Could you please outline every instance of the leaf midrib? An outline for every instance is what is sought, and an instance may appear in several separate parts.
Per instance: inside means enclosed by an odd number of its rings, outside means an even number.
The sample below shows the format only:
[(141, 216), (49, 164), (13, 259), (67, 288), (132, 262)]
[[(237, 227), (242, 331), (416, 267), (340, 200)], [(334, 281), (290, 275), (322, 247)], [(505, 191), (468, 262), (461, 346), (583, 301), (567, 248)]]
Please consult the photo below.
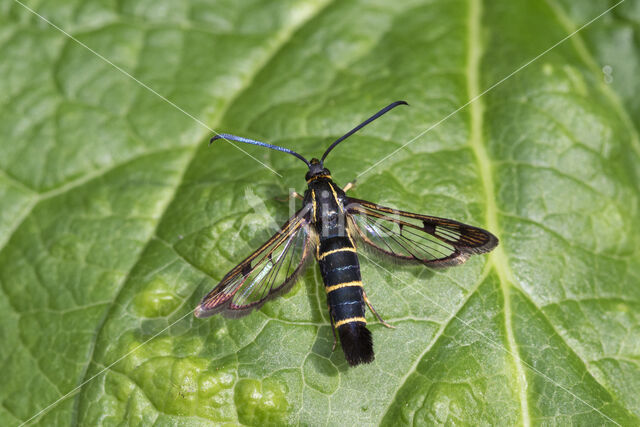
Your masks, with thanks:
[[(470, 104), (470, 145), (475, 156), (485, 199), (487, 228), (492, 232), (502, 236), (497, 216), (498, 212), (495, 197), (492, 165), (483, 136), (484, 125), (483, 121), (485, 109), (481, 96), (482, 92), (480, 88), (481, 60), (483, 55), (482, 34), (482, 5), (481, 0), (469, 0), (468, 60), (467, 65), (467, 87), (469, 99), (476, 100)], [(527, 427), (531, 424), (531, 420), (528, 403), (526, 377), (513, 330), (511, 308), (510, 287), (513, 282), (513, 275), (502, 243), (497, 246), (489, 256), (489, 262), (494, 268), (498, 276), (503, 298), (503, 304), (504, 324), (507, 342), (507, 351), (512, 358), (515, 371), (515, 380), (520, 403), (522, 424)]]
[[(616, 395), (611, 391), (595, 377), (589, 368), (589, 363), (582, 358), (567, 342), (564, 336), (560, 334), (547, 315), (533, 300), (530, 295), (517, 285), (506, 253), (503, 245), (499, 245), (490, 256), (490, 261), (498, 275), (503, 296), (504, 304), (505, 325), (509, 347), (508, 351), (512, 356), (517, 372), (517, 381), (519, 388), (524, 425), (530, 425), (531, 420), (528, 408), (525, 367), (520, 357), (511, 319), (510, 287), (518, 289), (527, 301), (532, 304), (559, 338), (582, 363), (589, 376), (612, 397)], [(483, 101), (479, 99), (471, 104), (472, 137), (471, 144), (477, 159), (486, 200), (486, 218), (489, 229), (501, 236), (501, 230), (498, 219), (499, 210), (496, 206), (491, 161), (482, 138)], [(617, 95), (601, 83), (600, 88), (615, 107), (616, 113), (627, 128), (632, 144), (637, 152), (640, 146), (638, 142), (638, 133), (630, 119), (622, 107)], [(590, 71), (594, 73), (595, 62), (578, 33), (571, 37), (572, 44)], [(563, 12), (558, 5), (551, 0), (546, 0), (547, 4), (555, 14), (565, 30), (569, 34), (575, 31), (576, 27)], [(469, 78), (470, 86), (469, 95), (471, 99), (479, 94), (479, 81), (480, 67), (472, 67), (470, 75), (476, 77), (476, 82)], [(598, 409), (576, 396), (584, 404), (597, 412), (605, 418), (615, 423), (612, 419)], [(478, 31), (475, 38), (470, 39), (470, 47), (481, 38)], [(472, 5), (482, 0), (470, 0)], [(572, 393), (563, 387), (559, 386), (568, 392)]]
[[(500, 244), (490, 256), (490, 262), (498, 276), (504, 300), (505, 331), (507, 335), (508, 348), (506, 350), (512, 357), (515, 368), (521, 407), (523, 425), (528, 426), (531, 422), (531, 417), (529, 412), (527, 394), (526, 367), (521, 358), (511, 322), (512, 317), (510, 292), (512, 287), (519, 290), (526, 300), (531, 303), (542, 316), (559, 338), (582, 363), (589, 376), (613, 398), (614, 394), (595, 377), (589, 368), (589, 364), (567, 343), (565, 337), (561, 335), (546, 314), (533, 300), (530, 295), (517, 285), (503, 244)], [(483, 101), (479, 98), (476, 102), (470, 103), (471, 113), (471, 145), (477, 160), (486, 201), (486, 218), (488, 229), (502, 237), (501, 228), (498, 219), (499, 210), (496, 204), (493, 179), (492, 164), (482, 137), (482, 130), (484, 111)], [(477, 60), (476, 65), (469, 68), (469, 98), (473, 99), (480, 94), (479, 83), (480, 67), (479, 60), (482, 48), (479, 42), (481, 35), (478, 26), (475, 31), (470, 29), (469, 34), (476, 36), (469, 39), (470, 54), (474, 55), (472, 46), (476, 45), (477, 58), (470, 57), (470, 64)], [(618, 107), (616, 111), (626, 125), (635, 147), (637, 144), (637, 134), (630, 121), (620, 109), (617, 97), (605, 88), (607, 98)], [(572, 43), (585, 63), (592, 70), (592, 61), (584, 44), (579, 38), (578, 34), (573, 34)], [(566, 31), (570, 34), (572, 30), (571, 26), (567, 26), (561, 11), (547, 0), (548, 5), (558, 17)], [(590, 405), (585, 401), (576, 396), (584, 404), (597, 412), (605, 418), (615, 422), (600, 410)], [(472, 7), (476, 6), (481, 7), (480, 0), (470, 0)], [(470, 19), (470, 27), (472, 28), (481, 19)], [(572, 393), (563, 387), (559, 386), (568, 392)], [(553, 380), (547, 377), (546, 381)]]
[[(470, 103), (470, 135), (469, 144), (477, 160), (486, 203), (486, 220), (488, 229), (500, 236), (497, 218), (497, 208), (495, 201), (493, 178), (491, 168), (491, 162), (485, 148), (482, 136), (484, 107), (480, 97), (480, 63), (483, 51), (481, 43), (482, 15), (482, 5), (481, 0), (469, 0), (467, 43), (468, 50), (466, 75), (468, 98), (475, 101)], [(430, 351), (449, 325), (458, 315), (486, 278), (490, 270), (495, 269), (498, 275), (505, 305), (505, 328), (507, 333), (510, 350), (506, 350), (513, 356), (517, 373), (518, 391), (521, 406), (523, 425), (530, 426), (530, 420), (526, 388), (522, 383), (523, 369), (517, 350), (510, 321), (509, 286), (508, 275), (510, 270), (501, 244), (490, 256), (490, 260), (485, 269), (482, 276), (469, 292), (456, 311), (448, 318), (436, 332), (429, 345), (417, 358), (415, 363), (399, 383), (396, 393), (401, 389), (409, 376), (416, 371), (417, 367), (426, 354)], [(497, 251), (501, 252), (505, 258), (501, 260), (506, 269), (500, 267), (500, 263), (495, 261)], [(386, 414), (395, 402), (395, 396), (384, 412)]]
[[(491, 160), (482, 137), (484, 108), (480, 95), (480, 60), (482, 55), (481, 36), (481, 23), (482, 7), (481, 0), (469, 0), (468, 61), (467, 75), (468, 95), (469, 99), (476, 99), (470, 105), (471, 130), (470, 145), (476, 157), (485, 199), (487, 228), (498, 235), (502, 235), (498, 219), (499, 210), (496, 204)], [(512, 323), (510, 292), (512, 287), (518, 289), (523, 295), (540, 313), (556, 334), (583, 364), (585, 371), (611, 396), (615, 395), (590, 373), (589, 364), (580, 357), (559, 333), (545, 313), (534, 303), (529, 295), (516, 285), (507, 254), (503, 244), (498, 246), (490, 256), (489, 266), (495, 269), (498, 276), (504, 301), (505, 329), (508, 347), (504, 349), (512, 356), (515, 370), (522, 415), (523, 425), (530, 425), (531, 419), (528, 406), (526, 376), (524, 375), (525, 367), (520, 357)], [(637, 132), (620, 106), (617, 96), (605, 87), (607, 98), (617, 107), (616, 111), (626, 125), (635, 147), (637, 144)], [(583, 42), (574, 40), (572, 43), (585, 63), (592, 69), (592, 60)], [(433, 338), (432, 343), (417, 360), (405, 379), (413, 372), (423, 357), (432, 347), (444, 330), (441, 327)], [(564, 20), (563, 27), (570, 33), (571, 28)], [(558, 15), (559, 11), (550, 4), (550, 8)], [(607, 419), (608, 417), (596, 408), (592, 407)], [(405, 381), (401, 381), (398, 391), (402, 386)]]

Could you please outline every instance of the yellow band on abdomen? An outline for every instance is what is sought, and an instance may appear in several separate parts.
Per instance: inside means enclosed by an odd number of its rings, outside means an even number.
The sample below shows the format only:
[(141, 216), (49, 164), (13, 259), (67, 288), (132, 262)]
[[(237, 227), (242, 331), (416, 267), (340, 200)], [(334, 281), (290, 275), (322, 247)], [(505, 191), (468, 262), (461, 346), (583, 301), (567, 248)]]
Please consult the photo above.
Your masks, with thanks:
[(327, 293), (327, 294), (335, 290), (346, 287), (363, 287), (363, 286), (361, 281), (350, 281), (352, 282), (347, 282), (338, 284), (331, 286), (325, 288)]
[(341, 326), (348, 323), (359, 322), (365, 323), (366, 325), (366, 319), (363, 317), (351, 317), (353, 318), (349, 318), (341, 320), (335, 323), (335, 327), (336, 329)]
[(336, 249), (321, 253), (318, 259), (321, 260), (325, 258), (325, 257), (334, 253), (347, 251), (356, 253), (356, 249), (351, 247), (344, 247), (342, 248)]

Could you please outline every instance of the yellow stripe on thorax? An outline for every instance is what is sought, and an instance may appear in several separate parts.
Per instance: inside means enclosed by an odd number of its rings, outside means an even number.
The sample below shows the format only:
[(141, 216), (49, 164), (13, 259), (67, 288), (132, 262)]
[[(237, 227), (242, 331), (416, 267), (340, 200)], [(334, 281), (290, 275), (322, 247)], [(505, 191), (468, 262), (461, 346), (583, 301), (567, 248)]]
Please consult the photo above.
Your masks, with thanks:
[(333, 184), (331, 182), (329, 185), (331, 190), (336, 204), (339, 208), (342, 213), (344, 213), (344, 209), (343, 209), (342, 205), (339, 200)]
[(361, 322), (366, 324), (366, 319), (363, 317), (351, 317), (353, 318), (349, 318), (341, 320), (335, 323), (334, 327), (337, 329), (339, 327), (345, 324), (350, 323), (357, 322)]
[(338, 289), (346, 287), (363, 287), (362, 282), (360, 281), (350, 281), (352, 282), (347, 282), (338, 284), (328, 287), (325, 288), (327, 293), (329, 293)]
[(318, 179), (323, 178), (327, 179), (331, 179), (331, 175), (318, 175), (311, 177), (308, 181), (307, 179), (307, 184), (309, 184), (315, 180)]
[(313, 189), (311, 190), (312, 198), (313, 214), (314, 222), (318, 223), (317, 218), (317, 206), (315, 192)]

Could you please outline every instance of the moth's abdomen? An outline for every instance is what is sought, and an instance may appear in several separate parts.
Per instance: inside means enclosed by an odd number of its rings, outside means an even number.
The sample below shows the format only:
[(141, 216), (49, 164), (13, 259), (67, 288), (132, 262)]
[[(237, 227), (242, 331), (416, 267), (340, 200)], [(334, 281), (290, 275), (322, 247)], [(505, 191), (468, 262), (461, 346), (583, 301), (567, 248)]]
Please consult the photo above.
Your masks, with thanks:
[(364, 298), (359, 263), (355, 248), (348, 237), (334, 237), (326, 239), (321, 239), (317, 255), (327, 295), (327, 301), (334, 325), (338, 333), (346, 360), (353, 366), (373, 361), (374, 355), (371, 335), (366, 327)]
[(374, 359), (374, 354), (371, 334), (363, 322), (353, 322), (341, 326), (337, 328), (342, 348), (346, 359), (351, 366), (356, 366), (362, 363), (371, 363)]

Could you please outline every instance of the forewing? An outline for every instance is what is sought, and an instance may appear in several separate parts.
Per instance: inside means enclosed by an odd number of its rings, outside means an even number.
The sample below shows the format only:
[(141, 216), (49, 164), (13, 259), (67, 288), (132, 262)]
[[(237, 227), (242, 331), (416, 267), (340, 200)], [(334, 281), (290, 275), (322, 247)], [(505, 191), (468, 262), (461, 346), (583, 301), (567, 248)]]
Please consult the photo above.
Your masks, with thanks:
[(271, 298), (288, 291), (304, 268), (312, 253), (315, 242), (313, 230), (310, 226), (303, 209), (282, 226), (279, 231), (257, 250), (228, 273), (214, 289), (205, 296), (195, 311), (196, 317), (206, 317), (221, 312), (226, 316), (237, 317), (248, 314), (253, 308), (258, 308)]
[(488, 252), (497, 246), (499, 240), (488, 231), (448, 219), (405, 212), (377, 205), (363, 200), (347, 198), (347, 210), (352, 232), (367, 248), (391, 257), (398, 261), (420, 263), (433, 267), (443, 267), (461, 264), (467, 260), (470, 255)]

